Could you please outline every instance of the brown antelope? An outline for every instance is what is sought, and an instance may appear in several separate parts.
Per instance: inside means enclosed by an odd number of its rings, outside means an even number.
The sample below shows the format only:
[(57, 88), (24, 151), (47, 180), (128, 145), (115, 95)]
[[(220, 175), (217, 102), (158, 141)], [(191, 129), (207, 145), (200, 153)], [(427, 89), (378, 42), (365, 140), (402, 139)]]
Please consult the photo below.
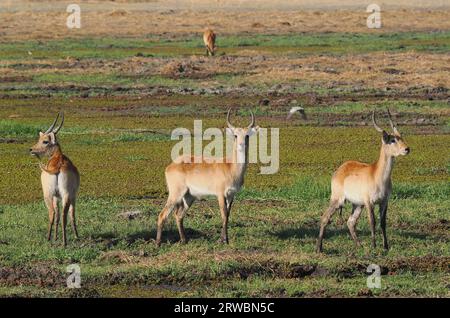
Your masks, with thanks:
[(208, 28), (204, 33), (203, 35), (203, 39), (206, 49), (206, 55), (209, 56), (214, 56), (216, 47), (215, 45), (216, 35), (212, 30)]
[(172, 162), (165, 170), (166, 181), (169, 193), (167, 203), (159, 215), (158, 220), (157, 237), (156, 242), (158, 246), (161, 244), (161, 238), (163, 226), (165, 221), (172, 211), (174, 211), (181, 242), (185, 244), (186, 238), (183, 223), (183, 219), (188, 208), (192, 205), (195, 200), (204, 196), (212, 195), (217, 197), (220, 209), (222, 221), (222, 228), (220, 242), (228, 244), (228, 220), (235, 194), (239, 191), (244, 181), (244, 177), (248, 162), (248, 151), (249, 137), (257, 132), (259, 127), (255, 125), (255, 121), (253, 113), (251, 113), (251, 122), (246, 128), (235, 128), (230, 122), (230, 115), (231, 109), (229, 109), (227, 115), (227, 126), (234, 136), (233, 153), (231, 159), (221, 158), (220, 162), (212, 158), (201, 158), (200, 163), (192, 156), (181, 156)]
[(331, 194), (330, 205), (322, 217), (319, 235), (316, 248), (318, 253), (322, 251), (322, 241), (325, 229), (330, 219), (337, 209), (342, 207), (346, 201), (353, 204), (352, 213), (347, 222), (348, 227), (352, 238), (358, 247), (360, 244), (355, 231), (355, 227), (361, 213), (363, 207), (367, 209), (371, 232), (372, 246), (374, 249), (376, 245), (375, 238), (375, 226), (374, 205), (379, 203), (380, 213), (380, 222), (383, 238), (383, 243), (384, 249), (388, 250), (388, 243), (386, 233), (386, 219), (388, 202), (392, 187), (391, 178), (391, 174), (394, 162), (394, 158), (400, 155), (406, 155), (410, 153), (410, 149), (392, 121), (389, 110), (387, 110), (390, 125), (393, 132), (391, 135), (377, 125), (375, 119), (375, 112), (372, 113), (372, 119), (375, 129), (382, 134), (382, 143), (378, 161), (372, 164), (367, 164), (356, 161), (348, 161), (341, 165), (335, 172), (331, 181)]
[(41, 181), (44, 199), (46, 205), (48, 209), (49, 216), (48, 231), (47, 238), (50, 242), (52, 235), (52, 228), (55, 223), (55, 241), (58, 237), (59, 213), (58, 204), (58, 200), (62, 200), (62, 227), (63, 243), (66, 247), (66, 232), (67, 214), (69, 213), (75, 237), (78, 238), (75, 216), (75, 206), (76, 196), (80, 182), (80, 177), (77, 169), (70, 160), (62, 152), (56, 137), (64, 122), (64, 114), (61, 112), (61, 123), (56, 129), (55, 126), (59, 118), (60, 114), (58, 114), (52, 125), (48, 128), (46, 132), (40, 132), (38, 142), (30, 149), (30, 153), (40, 159), (44, 158), (48, 159), (46, 164), (40, 163), (41, 173)]

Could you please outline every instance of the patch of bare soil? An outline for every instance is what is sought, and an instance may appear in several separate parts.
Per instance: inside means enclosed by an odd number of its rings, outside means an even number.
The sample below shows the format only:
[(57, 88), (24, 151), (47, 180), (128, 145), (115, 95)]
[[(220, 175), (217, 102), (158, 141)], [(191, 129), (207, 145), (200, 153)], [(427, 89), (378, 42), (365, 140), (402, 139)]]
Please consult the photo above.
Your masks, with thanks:
[[(399, 224), (396, 225), (396, 228), (402, 229), (406, 229), (418, 231), (425, 234), (426, 233), (432, 234), (435, 233), (446, 233), (446, 237), (450, 237), (450, 221), (446, 219), (440, 219), (433, 222), (417, 224), (411, 225), (413, 224), (403, 222)], [(427, 133), (431, 134), (434, 132), (429, 132)], [(422, 135), (423, 131), (421, 131)]]
[(29, 76), (4, 76), (0, 77), (0, 83), (5, 83), (12, 82), (10, 83), (30, 82), (34, 79), (33, 78)]
[(173, 79), (185, 78), (198, 79), (205, 79), (215, 75), (214, 73), (209, 71), (203, 67), (202, 69), (198, 64), (191, 60), (192, 61), (181, 62), (183, 61), (176, 61), (168, 63), (162, 66), (160, 70), (160, 74)]
[(389, 274), (395, 273), (399, 271), (406, 270), (410, 270), (416, 272), (433, 272), (440, 271), (450, 273), (450, 257), (446, 256), (442, 256), (424, 255), (426, 256), (414, 257), (406, 257), (393, 260), (389, 260), (384, 264), (389, 270)]
[[(450, 273), (450, 257), (443, 256), (424, 255), (426, 256), (410, 257), (405, 257), (394, 259), (388, 259), (380, 264), (381, 275), (396, 275), (402, 271), (423, 272), (443, 272)], [(369, 263), (350, 263), (350, 264), (334, 269), (333, 272), (339, 276), (337, 277), (348, 278), (360, 275), (370, 275), (366, 272)]]
[(0, 267), (0, 285), (12, 286), (29, 285), (44, 287), (58, 287), (65, 286), (66, 282), (66, 274), (47, 264), (43, 263), (38, 265), (28, 266), (24, 265), (13, 267)]
[(242, 279), (246, 279), (252, 276), (257, 275), (281, 278), (302, 278), (308, 276), (323, 276), (327, 274), (327, 270), (316, 265), (292, 263), (285, 263), (272, 260), (257, 262), (250, 264), (243, 264), (237, 268), (233, 268), (222, 273), (223, 277), (236, 277)]

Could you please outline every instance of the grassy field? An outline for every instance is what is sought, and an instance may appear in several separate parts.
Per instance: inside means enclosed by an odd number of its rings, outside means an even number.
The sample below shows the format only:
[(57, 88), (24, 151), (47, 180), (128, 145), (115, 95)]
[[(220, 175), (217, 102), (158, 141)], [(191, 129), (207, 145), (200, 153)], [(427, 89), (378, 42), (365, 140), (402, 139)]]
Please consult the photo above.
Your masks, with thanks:
[[(449, 212), (450, 134), (450, 34), (448, 30), (432, 31), (421, 29), (413, 32), (269, 34), (220, 35), (218, 57), (206, 58), (198, 35), (167, 37), (161, 34), (97, 37), (90, 34), (74, 38), (56, 38), (48, 41), (21, 38), (0, 42), (0, 296), (101, 297), (189, 297), (285, 297), (374, 296), (449, 297), (450, 275)], [(203, 127), (224, 127), (227, 107), (233, 107), (241, 117), (235, 121), (246, 125), (250, 109), (254, 110), (260, 127), (280, 127), (280, 171), (272, 175), (260, 175), (258, 164), (250, 164), (243, 189), (239, 194), (231, 212), (230, 245), (217, 244), (221, 222), (217, 203), (213, 198), (196, 202), (188, 212), (185, 222), (189, 243), (179, 244), (175, 222), (171, 219), (165, 229), (161, 249), (155, 246), (156, 220), (167, 196), (163, 168), (170, 162), (171, 132), (176, 127), (193, 128), (193, 119), (203, 119)], [(386, 253), (381, 246), (381, 234), (377, 233), (378, 248), (369, 249), (370, 232), (364, 212), (357, 228), (364, 245), (357, 249), (350, 238), (346, 225), (336, 216), (329, 227), (321, 256), (314, 251), (320, 217), (328, 203), (330, 176), (344, 160), (372, 161), (377, 160), (381, 139), (370, 123), (370, 110), (378, 110), (380, 124), (387, 125), (384, 109), (389, 106), (412, 152), (396, 161), (393, 176), (393, 192), (388, 213), (388, 235), (392, 248)], [(75, 240), (69, 227), (69, 245), (64, 249), (61, 242), (46, 242), (47, 212), (41, 196), (38, 161), (29, 155), (28, 150), (37, 139), (38, 131), (46, 129), (59, 109), (65, 110), (66, 122), (58, 138), (64, 150), (81, 171), (81, 188), (77, 211), (80, 239)], [(66, 289), (66, 266), (75, 263), (81, 266), (82, 289)], [(382, 289), (368, 289), (366, 269), (369, 264), (381, 265)], [(286, 121), (287, 110), (296, 105), (305, 106), (308, 116), (307, 121), (296, 117)], [(343, 213), (346, 220), (351, 210), (348, 206)], [(137, 217), (127, 217), (133, 211)]]

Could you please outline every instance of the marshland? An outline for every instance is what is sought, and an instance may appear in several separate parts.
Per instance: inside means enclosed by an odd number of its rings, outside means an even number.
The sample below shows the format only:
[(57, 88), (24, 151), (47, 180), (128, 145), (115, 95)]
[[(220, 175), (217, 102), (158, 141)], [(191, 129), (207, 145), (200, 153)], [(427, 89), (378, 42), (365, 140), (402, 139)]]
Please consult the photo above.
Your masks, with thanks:
[[(170, 7), (171, 2), (147, 1), (120, 2), (88, 1), (81, 30), (67, 30), (65, 6), (44, 1), (18, 1), (0, 10), (0, 296), (103, 297), (171, 297), (363, 297), (372, 296), (449, 297), (450, 124), (450, 8), (431, 7), (386, 6), (382, 29), (367, 29), (365, 6), (354, 4), (341, 9), (323, 6), (304, 7), (302, 1), (291, 1), (290, 7), (281, 9), (266, 2), (259, 12), (244, 5), (212, 7), (201, 1), (193, 6)], [(194, 119), (203, 119), (203, 127), (226, 127), (226, 112), (230, 106), (236, 113), (233, 123), (247, 126), (251, 109), (259, 126), (280, 128), (280, 170), (272, 175), (259, 175), (259, 164), (250, 164), (241, 190), (235, 199), (229, 225), (230, 245), (219, 244), (221, 221), (216, 199), (199, 200), (190, 208), (184, 221), (189, 243), (180, 245), (174, 217), (166, 224), (161, 248), (155, 245), (157, 216), (168, 198), (163, 169), (171, 162), (171, 131), (178, 127), (193, 128)], [(342, 221), (336, 213), (328, 227), (322, 255), (314, 252), (321, 216), (329, 203), (331, 174), (347, 159), (371, 163), (377, 159), (382, 139), (372, 126), (370, 114), (375, 109), (379, 126), (389, 127), (385, 111), (388, 106), (411, 150), (410, 155), (396, 159), (392, 177), (393, 189), (386, 222), (391, 248), (387, 252), (382, 249), (378, 210), (376, 211), (378, 248), (372, 250), (367, 216), (364, 211), (357, 227), (362, 247), (355, 247), (345, 223), (352, 207), (346, 206)], [(47, 212), (41, 196), (39, 161), (27, 152), (61, 109), (66, 119), (58, 138), (64, 150), (82, 174), (77, 210), (79, 240), (68, 228), (68, 246), (46, 240)], [(205, 56), (201, 32), (207, 25), (217, 32), (217, 51), (214, 57)], [(80, 264), (82, 289), (66, 288), (67, 265)], [(367, 289), (367, 265), (378, 264), (381, 268), (382, 288)], [(308, 118), (294, 117), (285, 119), (292, 106), (304, 106)]]

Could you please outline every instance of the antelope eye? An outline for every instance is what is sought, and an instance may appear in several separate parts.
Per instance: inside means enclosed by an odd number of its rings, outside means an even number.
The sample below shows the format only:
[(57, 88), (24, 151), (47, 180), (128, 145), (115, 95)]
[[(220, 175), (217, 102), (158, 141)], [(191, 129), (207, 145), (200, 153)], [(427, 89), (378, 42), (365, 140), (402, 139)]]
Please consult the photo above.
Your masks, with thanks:
[(394, 138), (393, 138), (390, 143), (392, 143), (393, 144), (397, 142), (398, 141)]
[(42, 142), (44, 143), (42, 144), (48, 144), (50, 142), (46, 140)]

